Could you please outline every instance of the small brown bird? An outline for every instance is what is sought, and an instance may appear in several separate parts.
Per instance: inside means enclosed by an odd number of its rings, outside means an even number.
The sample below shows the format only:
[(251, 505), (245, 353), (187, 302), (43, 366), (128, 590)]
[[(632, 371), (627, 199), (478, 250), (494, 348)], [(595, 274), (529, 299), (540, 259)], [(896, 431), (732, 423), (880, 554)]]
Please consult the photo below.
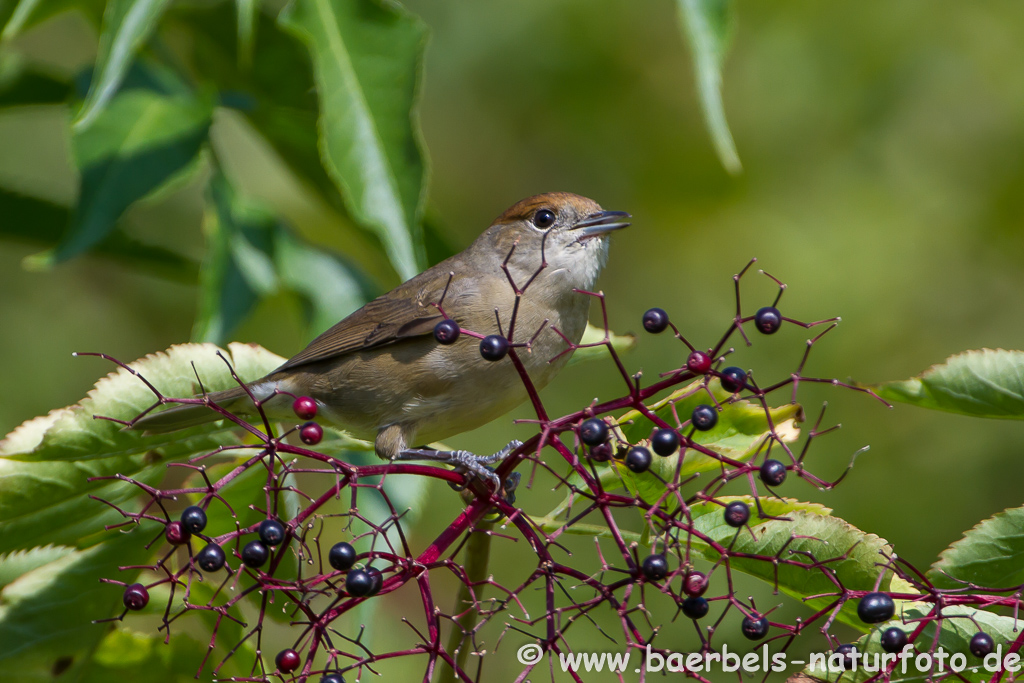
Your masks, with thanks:
[[(587, 323), (591, 297), (573, 291), (592, 289), (608, 257), (608, 233), (627, 226), (625, 212), (605, 211), (593, 200), (569, 193), (548, 193), (524, 199), (499, 216), (467, 249), (430, 268), (364, 306), (312, 341), (307, 347), (270, 374), (247, 385), (271, 418), (294, 419), (291, 396), (309, 396), (317, 402), (319, 416), (358, 438), (374, 440), (376, 454), (383, 459), (428, 459), (445, 461), (474, 473), (488, 476), (483, 464), (502, 458), (510, 449), (482, 458), (463, 451), (430, 452), (410, 447), (417, 443), (431, 443), (483, 425), (525, 401), (528, 395), (509, 357), (492, 362), (482, 356), (479, 340), (463, 333), (452, 345), (440, 344), (432, 333), (446, 315), (463, 329), (486, 335), (508, 335), (516, 293), (501, 266), (506, 262), (509, 274), (519, 288), (528, 285), (516, 314), (513, 342), (527, 341), (540, 329), (529, 350), (518, 353), (535, 387), (545, 387), (570, 359), (565, 341), (552, 327), (574, 342), (580, 341)], [(202, 405), (181, 405), (141, 418), (133, 428), (156, 432), (170, 431), (217, 419), (220, 415)], [(208, 395), (217, 404), (238, 414), (252, 413), (255, 407), (241, 387)]]

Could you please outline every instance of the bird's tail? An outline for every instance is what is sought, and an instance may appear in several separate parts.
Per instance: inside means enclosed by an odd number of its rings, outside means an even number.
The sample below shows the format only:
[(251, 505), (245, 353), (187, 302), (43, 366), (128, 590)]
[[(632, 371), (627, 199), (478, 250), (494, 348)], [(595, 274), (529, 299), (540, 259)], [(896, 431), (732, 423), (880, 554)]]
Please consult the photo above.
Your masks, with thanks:
[[(149, 433), (164, 433), (178, 430), (214, 421), (223, 418), (223, 414), (203, 404), (177, 404), (170, 408), (162, 411), (148, 414), (131, 425), (130, 429), (142, 431)], [(230, 410), (243, 398), (248, 398), (242, 386), (227, 390), (208, 394), (209, 399), (222, 408)]]

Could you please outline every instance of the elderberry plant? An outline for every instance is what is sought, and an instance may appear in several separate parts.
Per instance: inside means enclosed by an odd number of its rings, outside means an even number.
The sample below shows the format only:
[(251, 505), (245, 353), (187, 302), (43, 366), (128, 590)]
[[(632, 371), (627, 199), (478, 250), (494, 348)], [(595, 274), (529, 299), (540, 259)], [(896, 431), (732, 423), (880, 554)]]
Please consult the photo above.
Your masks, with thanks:
[[(679, 363), (647, 384), (619, 353), (602, 293), (578, 292), (598, 300), (604, 328), (577, 345), (550, 326), (513, 339), (516, 306), (505, 312), (504, 332), (463, 329), (447, 317), (433, 333), (439, 345), (477, 344), (484, 359), (515, 366), (535, 412), (532, 437), (515, 443), (490, 480), (423, 463), (368, 461), (357, 454), (368, 447), (317, 421), (317, 405), (306, 396), (293, 396), (294, 425), (247, 419), (216, 405), (205, 393), (261, 376), (281, 361), (261, 348), (232, 343), (226, 353), (208, 345), (181, 345), (129, 365), (97, 353), (120, 366), (80, 404), (26, 423), (1, 442), (5, 465), (39, 474), (49, 461), (76, 461), (89, 475), (83, 490), (37, 512), (44, 523), (71, 509), (89, 511), (48, 530), (7, 522), (0, 540), (45, 556), (65, 552), (66, 571), (57, 575), (79, 591), (85, 578), (103, 577), (80, 605), (100, 623), (144, 621), (174, 648), (201, 631), (205, 646), (185, 659), (197, 678), (237, 681), (351, 681), (388, 671), (395, 660), (416, 660), (423, 680), (591, 680), (585, 668), (562, 668), (599, 636), (643, 666), (642, 681), (663, 670), (710, 682), (722, 674), (687, 657), (725, 653), (728, 633), (739, 634), (774, 665), (738, 671), (740, 681), (796, 673), (792, 680), (889, 681), (909, 679), (1011, 681), (1024, 635), (1016, 620), (1024, 587), (1024, 508), (1008, 510), (972, 528), (927, 571), (911, 566), (882, 539), (853, 527), (822, 505), (781, 496), (777, 489), (792, 478), (827, 491), (847, 477), (857, 454), (839, 478), (829, 482), (810, 471), (811, 446), (830, 431), (823, 407), (806, 430), (800, 387), (826, 383), (889, 406), (889, 399), (984, 416), (1023, 414), (1009, 394), (1020, 389), (1021, 352), (987, 351), (966, 353), (916, 379), (870, 387), (804, 374), (811, 351), (838, 323), (835, 317), (806, 323), (786, 316), (779, 307), (785, 284), (771, 304), (745, 314), (740, 283), (753, 261), (734, 277), (736, 307), (723, 334), (710, 348), (697, 348), (659, 307), (639, 319), (649, 334), (673, 331)], [(624, 394), (552, 418), (520, 361), (540, 334), (560, 334), (569, 353), (607, 356), (624, 384)], [(813, 330), (796, 368), (773, 380), (774, 370), (732, 366), (733, 344), (776, 333), (784, 324)], [(428, 535), (408, 524), (416, 511), (403, 504), (401, 483), (439, 479), (459, 490), (465, 505)], [(223, 422), (152, 436), (124, 429), (163, 404), (205, 403)], [(804, 614), (792, 620), (777, 618), (777, 604), (743, 596), (737, 587), (738, 572), (755, 577), (804, 606)], [(778, 664), (802, 636), (827, 657), (802, 672)], [(668, 646), (666, 628), (690, 620), (695, 629), (684, 650)], [(492, 660), (502, 648), (519, 648), (519, 669), (497, 672)], [(488, 564), (492, 544), (515, 545), (516, 565)], [(133, 633), (117, 629), (105, 635), (99, 651), (121, 652)], [(544, 513), (532, 490), (558, 491), (563, 501)], [(87, 551), (57, 550), (91, 533), (103, 539)], [(909, 675), (900, 668), (900, 654), (928, 660)], [(570, 552), (568, 537), (592, 538), (591, 548)], [(840, 641), (841, 623), (863, 634), (856, 642)], [(402, 614), (378, 605), (391, 595), (402, 602)], [(531, 294), (509, 277), (516, 301)]]

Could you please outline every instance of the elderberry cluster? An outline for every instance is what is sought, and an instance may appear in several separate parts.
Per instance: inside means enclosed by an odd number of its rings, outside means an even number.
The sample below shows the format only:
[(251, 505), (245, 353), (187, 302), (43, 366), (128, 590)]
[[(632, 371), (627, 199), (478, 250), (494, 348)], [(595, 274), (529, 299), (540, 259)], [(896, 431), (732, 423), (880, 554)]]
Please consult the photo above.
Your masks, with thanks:
[[(662, 308), (650, 308), (640, 322), (651, 335), (672, 330), (680, 346), (679, 362), (646, 387), (628, 369), (612, 343), (603, 293), (580, 292), (600, 301), (606, 336), (590, 346), (604, 347), (626, 386), (624, 395), (552, 419), (519, 360), (540, 334), (560, 334), (569, 353), (584, 347), (544, 325), (527, 339), (513, 339), (514, 311), (501, 335), (465, 330), (435, 302), (444, 319), (432, 331), (439, 346), (476, 342), (484, 360), (515, 365), (536, 414), (535, 432), (494, 468), (497, 482), (529, 472), (529, 485), (563, 491), (566, 502), (547, 514), (464, 472), (410, 462), (361, 464), (313, 449), (325, 438), (315, 400), (298, 395), (291, 406), (300, 425), (279, 435), (246, 423), (257, 440), (174, 464), (188, 471), (185, 484), (163, 489), (130, 479), (144, 498), (139, 510), (119, 509), (129, 524), (156, 531), (166, 544), (137, 581), (121, 582), (125, 613), (146, 610), (155, 591), (170, 592), (160, 626), (169, 633), (190, 612), (211, 613), (242, 628), (241, 642), (224, 642), (214, 626), (209, 649), (220, 653), (212, 674), (249, 652), (248, 674), (230, 676), (237, 681), (295, 680), (333, 683), (379, 673), (398, 658), (423, 658), (423, 680), (494, 680), (494, 652), (507, 638), (537, 642), (548, 658), (589, 646), (584, 626), (602, 609), (617, 617), (620, 644), (631, 650), (669, 652), (655, 637), (664, 624), (653, 622), (649, 606), (664, 601), (697, 625), (696, 652), (713, 652), (727, 629), (784, 650), (802, 633), (825, 633), (845, 661), (856, 656), (852, 643), (839, 644), (831, 635), (832, 624), (849, 603), (863, 625), (882, 624), (901, 617), (887, 582), (898, 576), (912, 591), (897, 598), (935, 605), (934, 613), (919, 622), (885, 628), (880, 645), (888, 653), (924, 642), (924, 623), (941, 623), (946, 595), (891, 552), (881, 550), (870, 574), (845, 584), (842, 568), (859, 543), (844, 547), (794, 533), (779, 547), (758, 546), (770, 525), (791, 523), (792, 518), (770, 512), (789, 503), (776, 493), (790, 475), (823, 490), (837, 485), (810, 473), (805, 462), (812, 442), (834, 428), (821, 428), (824, 410), (798, 447), (796, 423), (804, 417), (795, 400), (801, 383), (821, 383), (871, 393), (836, 381), (803, 374), (810, 350), (837, 322), (832, 318), (806, 323), (781, 315), (777, 300), (749, 316), (742, 315), (740, 280), (751, 264), (735, 277), (736, 312), (718, 343), (700, 350), (690, 343)], [(762, 383), (761, 373), (726, 363), (733, 334), (749, 342), (744, 325), (771, 336), (785, 324), (825, 330), (807, 342), (799, 366), (772, 383)], [(409, 476), (443, 480), (462, 489), (464, 507), (428, 537), (411, 532), (387, 482)], [(811, 614), (792, 624), (771, 619), (774, 609), (740, 597), (733, 587), (737, 570), (779, 580), (780, 570), (822, 579), (826, 588), (813, 597)], [(764, 427), (741, 454), (716, 446), (716, 431), (733, 424), (730, 409), (761, 411)], [(380, 600), (404, 588), (403, 617), (375, 605), (375, 621), (389, 621), (387, 645), (370, 644), (354, 615), (369, 600)], [(242, 476), (257, 476), (263, 483), (259, 522), (243, 523), (233, 487)], [(518, 566), (479, 566), (492, 543), (515, 544)], [(286, 642), (266, 643), (270, 608), (287, 611), (291, 635)], [(595, 540), (592, 552), (569, 552), (563, 542), (575, 533)], [(995, 641), (979, 629), (969, 646), (975, 657), (991, 652)], [(545, 668), (538, 660), (501, 679), (543, 678)], [(782, 406), (788, 425), (775, 422), (770, 397), (790, 394)], [(333, 519), (344, 521), (344, 541), (325, 530)], [(227, 454), (238, 456), (219, 470), (206, 461)], [(364, 502), (371, 495), (383, 512), (369, 517)], [(235, 526), (209, 529), (214, 512)], [(439, 587), (454, 578), (458, 596), (445, 595)], [(747, 495), (725, 494), (727, 485), (748, 486)], [(508, 278), (517, 301), (530, 293)], [(174, 500), (192, 503), (175, 515), (168, 510)], [(540, 613), (526, 607), (535, 595), (542, 600)], [(708, 682), (711, 675), (688, 671), (692, 679)], [(959, 604), (970, 604), (971, 592), (960, 591)], [(394, 646), (404, 630), (407, 644)], [(174, 402), (155, 391), (159, 403)]]

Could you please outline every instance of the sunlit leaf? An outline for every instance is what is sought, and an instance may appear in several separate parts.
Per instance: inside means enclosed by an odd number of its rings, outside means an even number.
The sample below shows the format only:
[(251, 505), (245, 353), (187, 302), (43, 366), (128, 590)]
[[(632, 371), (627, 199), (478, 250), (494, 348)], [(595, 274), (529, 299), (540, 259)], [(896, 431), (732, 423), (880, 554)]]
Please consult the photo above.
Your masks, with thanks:
[(949, 358), (945, 363), (933, 366), (919, 377), (901, 381), (895, 381), (869, 386), (882, 398), (928, 408), (977, 417), (1008, 419), (1024, 419), (1024, 351), (982, 349), (964, 352)]
[(116, 94), (138, 51), (147, 40), (155, 28), (168, 4), (168, 0), (110, 0), (105, 10), (94, 74), (89, 91), (74, 123), (76, 131), (81, 132), (96, 122), (98, 116)]
[[(577, 349), (570, 358), (569, 365), (588, 360), (603, 359), (609, 359), (609, 353), (606, 347), (602, 345)], [(609, 339), (616, 352), (621, 353), (631, 350), (636, 346), (636, 336), (631, 334), (619, 335), (609, 331)], [(588, 323), (580, 341), (581, 345), (599, 343), (605, 339), (605, 330)]]
[(940, 588), (962, 588), (970, 584), (986, 588), (1011, 588), (1024, 584), (1024, 506), (1005, 510), (981, 522), (966, 532), (962, 538), (943, 551), (928, 573), (930, 579)]
[(728, 172), (735, 174), (743, 169), (726, 119), (722, 97), (722, 67), (731, 37), (733, 20), (733, 0), (677, 0), (682, 24), (693, 54), (696, 83), (705, 120), (720, 160)]
[(422, 23), (398, 5), (371, 0), (294, 0), (281, 14), (282, 25), (307, 45), (312, 58), (320, 99), (320, 147), (322, 161), (345, 198), (349, 213), (361, 224), (373, 229), (379, 236), (396, 270), (407, 280), (422, 269), (421, 205), (425, 186), (425, 170), (415, 112), (426, 32)]

